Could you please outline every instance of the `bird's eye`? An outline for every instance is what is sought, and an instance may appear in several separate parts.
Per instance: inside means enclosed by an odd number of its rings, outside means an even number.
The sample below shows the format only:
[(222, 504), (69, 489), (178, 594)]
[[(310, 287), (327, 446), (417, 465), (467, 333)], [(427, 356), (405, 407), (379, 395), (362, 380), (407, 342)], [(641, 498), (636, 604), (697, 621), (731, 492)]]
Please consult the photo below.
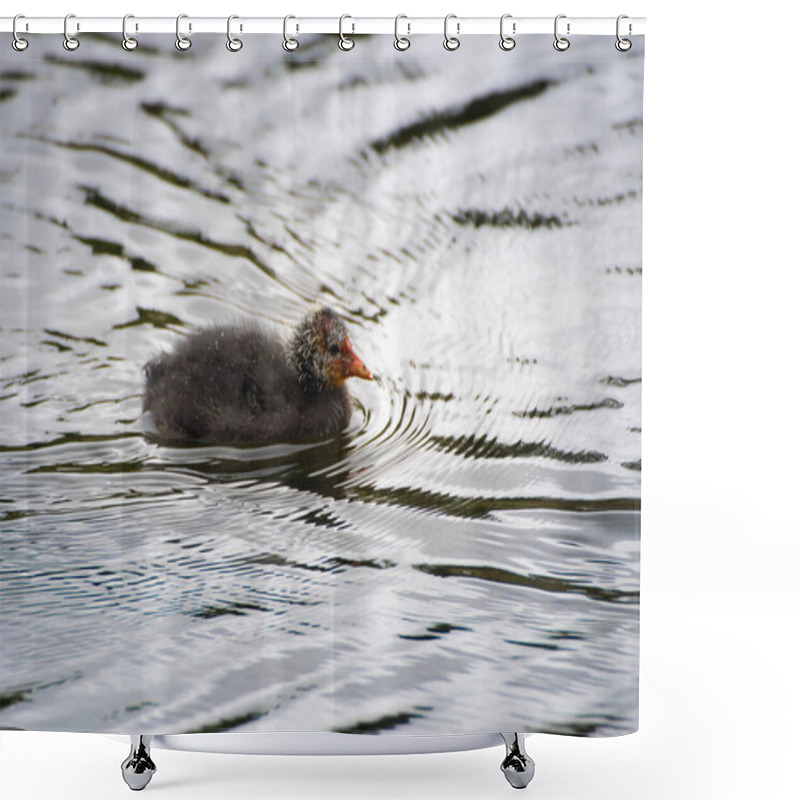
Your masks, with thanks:
[(330, 353), (333, 355), (338, 355), (340, 352), (340, 347), (335, 344), (330, 347)]

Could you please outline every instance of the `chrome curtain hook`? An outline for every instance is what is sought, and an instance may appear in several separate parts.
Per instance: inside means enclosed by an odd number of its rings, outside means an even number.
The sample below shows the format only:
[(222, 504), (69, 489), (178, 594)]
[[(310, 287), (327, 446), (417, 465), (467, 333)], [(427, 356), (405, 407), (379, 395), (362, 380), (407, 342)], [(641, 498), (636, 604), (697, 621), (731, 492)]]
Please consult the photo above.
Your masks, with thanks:
[[(555, 17), (554, 28), (554, 37), (555, 35), (554, 48), (559, 51), (562, 52), (568, 49), (570, 45), (570, 42), (568, 38), (559, 36), (558, 29), (559, 20), (568, 18), (565, 14), (560, 14)], [(567, 36), (570, 32), (570, 23), (567, 21)]]
[[(448, 32), (449, 22), (450, 19), (457, 19), (456, 14), (449, 14), (445, 16), (444, 25), (444, 36), (443, 47), (449, 51), (456, 51), (460, 46), (460, 40), (455, 36), (450, 36)], [(456, 22), (456, 33), (460, 33), (460, 23)]]
[[(622, 38), (620, 32), (621, 27), (620, 24), (623, 19), (629, 19), (628, 15), (621, 15), (617, 18), (616, 27), (616, 39), (615, 46), (618, 51), (625, 52), (631, 49), (632, 43), (630, 39)], [(632, 26), (629, 21), (628, 28), (628, 34), (630, 35), (632, 31)]]
[[(68, 29), (69, 20), (76, 18), (76, 14), (66, 14), (64, 21), (64, 38), (63, 47), (69, 51), (74, 51), (79, 47), (80, 43), (78, 39), (70, 35)], [(76, 31), (80, 29), (76, 22)]]
[(241, 50), (243, 46), (242, 40), (232, 36), (231, 29), (231, 25), (232, 21), (240, 18), (236, 15), (232, 15), (228, 17), (227, 26), (227, 38), (226, 47), (231, 52), (237, 52)]
[[(192, 43), (191, 39), (184, 37), (181, 33), (180, 28), (181, 20), (188, 18), (188, 14), (179, 14), (176, 19), (176, 48), (181, 51), (186, 51), (191, 47)], [(191, 32), (191, 25), (190, 30)]]
[(17, 30), (18, 20), (25, 19), (25, 15), (18, 14), (13, 19), (12, 31), (13, 35), (12, 46), (16, 51), (21, 52), (28, 48), (29, 43), (28, 40), (19, 36)]
[(289, 20), (294, 20), (297, 18), (291, 15), (287, 15), (284, 19), (283, 28), (283, 37), (284, 39), (282, 45), (283, 49), (290, 53), (299, 47), (299, 41), (295, 38), (288, 37), (288, 26)]
[(122, 35), (123, 37), (121, 45), (126, 51), (131, 51), (138, 47), (138, 39), (129, 36), (127, 32), (127, 23), (129, 19), (135, 19), (134, 15), (128, 14), (123, 17), (122, 28)]
[[(401, 14), (395, 17), (395, 36), (394, 47), (399, 51), (403, 51), (408, 50), (411, 44), (410, 39), (399, 35), (399, 23), (401, 19), (409, 19), (406, 15)], [(410, 35), (410, 23), (407, 22), (407, 35)]]
[[(512, 19), (512, 14), (505, 14), (501, 16), (500, 23), (500, 40), (499, 45), (502, 50), (507, 51), (513, 50), (516, 45), (515, 39), (511, 36), (506, 35), (504, 32), (505, 19)], [(515, 23), (512, 23), (512, 33), (516, 33), (516, 27)]]
[[(340, 37), (338, 45), (341, 50), (346, 51), (352, 50), (355, 44), (354, 40), (350, 37), (345, 36), (343, 32), (343, 24), (345, 19), (353, 19), (349, 14), (345, 14), (340, 17), (339, 26), (339, 35)], [(354, 25), (353, 23), (351, 33), (354, 32)]]

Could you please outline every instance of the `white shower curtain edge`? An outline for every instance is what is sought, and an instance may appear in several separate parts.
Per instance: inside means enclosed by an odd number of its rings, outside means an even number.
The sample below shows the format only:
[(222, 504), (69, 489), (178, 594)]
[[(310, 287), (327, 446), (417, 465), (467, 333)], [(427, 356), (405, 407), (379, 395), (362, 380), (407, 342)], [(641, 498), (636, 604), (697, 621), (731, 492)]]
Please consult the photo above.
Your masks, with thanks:
[[(436, 735), (377, 735), (311, 731), (292, 731), (263, 733), (212, 733), (155, 735), (151, 746), (155, 749), (229, 754), (288, 755), (370, 755), (443, 753), (475, 750), (498, 746), (504, 742), (499, 733)], [(107, 738), (128, 743), (130, 737), (104, 733)]]

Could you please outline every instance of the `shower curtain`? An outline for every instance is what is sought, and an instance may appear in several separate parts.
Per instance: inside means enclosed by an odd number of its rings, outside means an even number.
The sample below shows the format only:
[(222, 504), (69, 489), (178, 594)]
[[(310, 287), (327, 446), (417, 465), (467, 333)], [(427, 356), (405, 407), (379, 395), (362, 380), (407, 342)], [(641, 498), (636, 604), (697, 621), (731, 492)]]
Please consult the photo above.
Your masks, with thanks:
[[(388, 735), (520, 731), (608, 737), (637, 729), (641, 400), (642, 41), (619, 53), (613, 36), (586, 36), (559, 53), (548, 36), (527, 36), (505, 53), (494, 36), (471, 36), (450, 53), (436, 36), (419, 36), (402, 52), (386, 36), (356, 37), (352, 51), (341, 51), (337, 36), (304, 36), (294, 53), (283, 50), (281, 36), (248, 36), (237, 53), (211, 35), (179, 53), (171, 35), (142, 37), (138, 49), (125, 53), (117, 35), (85, 35), (73, 53), (56, 36), (36, 37), (24, 53), (0, 47), (2, 320), (0, 416), (2, 455), (1, 725), (18, 729), (136, 733), (327, 731)], [(167, 437), (143, 405), (148, 366), (217, 325), (288, 354), (297, 325), (321, 308), (337, 317), (372, 380), (345, 380), (352, 413), (335, 431), (251, 441), (224, 435)], [(186, 375), (186, 396), (201, 400), (220, 375)], [(233, 356), (220, 369), (237, 382), (240, 362)]]

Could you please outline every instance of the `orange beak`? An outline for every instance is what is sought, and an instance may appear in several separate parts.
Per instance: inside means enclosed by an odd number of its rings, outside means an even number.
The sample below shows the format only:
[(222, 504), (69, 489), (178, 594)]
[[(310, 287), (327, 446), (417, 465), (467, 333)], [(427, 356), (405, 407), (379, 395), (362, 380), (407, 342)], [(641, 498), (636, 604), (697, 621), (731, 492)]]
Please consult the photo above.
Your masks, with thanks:
[(369, 370), (364, 364), (362, 360), (356, 355), (348, 341), (343, 348), (344, 354), (344, 373), (345, 377), (356, 377), (367, 380), (371, 380), (372, 376)]

